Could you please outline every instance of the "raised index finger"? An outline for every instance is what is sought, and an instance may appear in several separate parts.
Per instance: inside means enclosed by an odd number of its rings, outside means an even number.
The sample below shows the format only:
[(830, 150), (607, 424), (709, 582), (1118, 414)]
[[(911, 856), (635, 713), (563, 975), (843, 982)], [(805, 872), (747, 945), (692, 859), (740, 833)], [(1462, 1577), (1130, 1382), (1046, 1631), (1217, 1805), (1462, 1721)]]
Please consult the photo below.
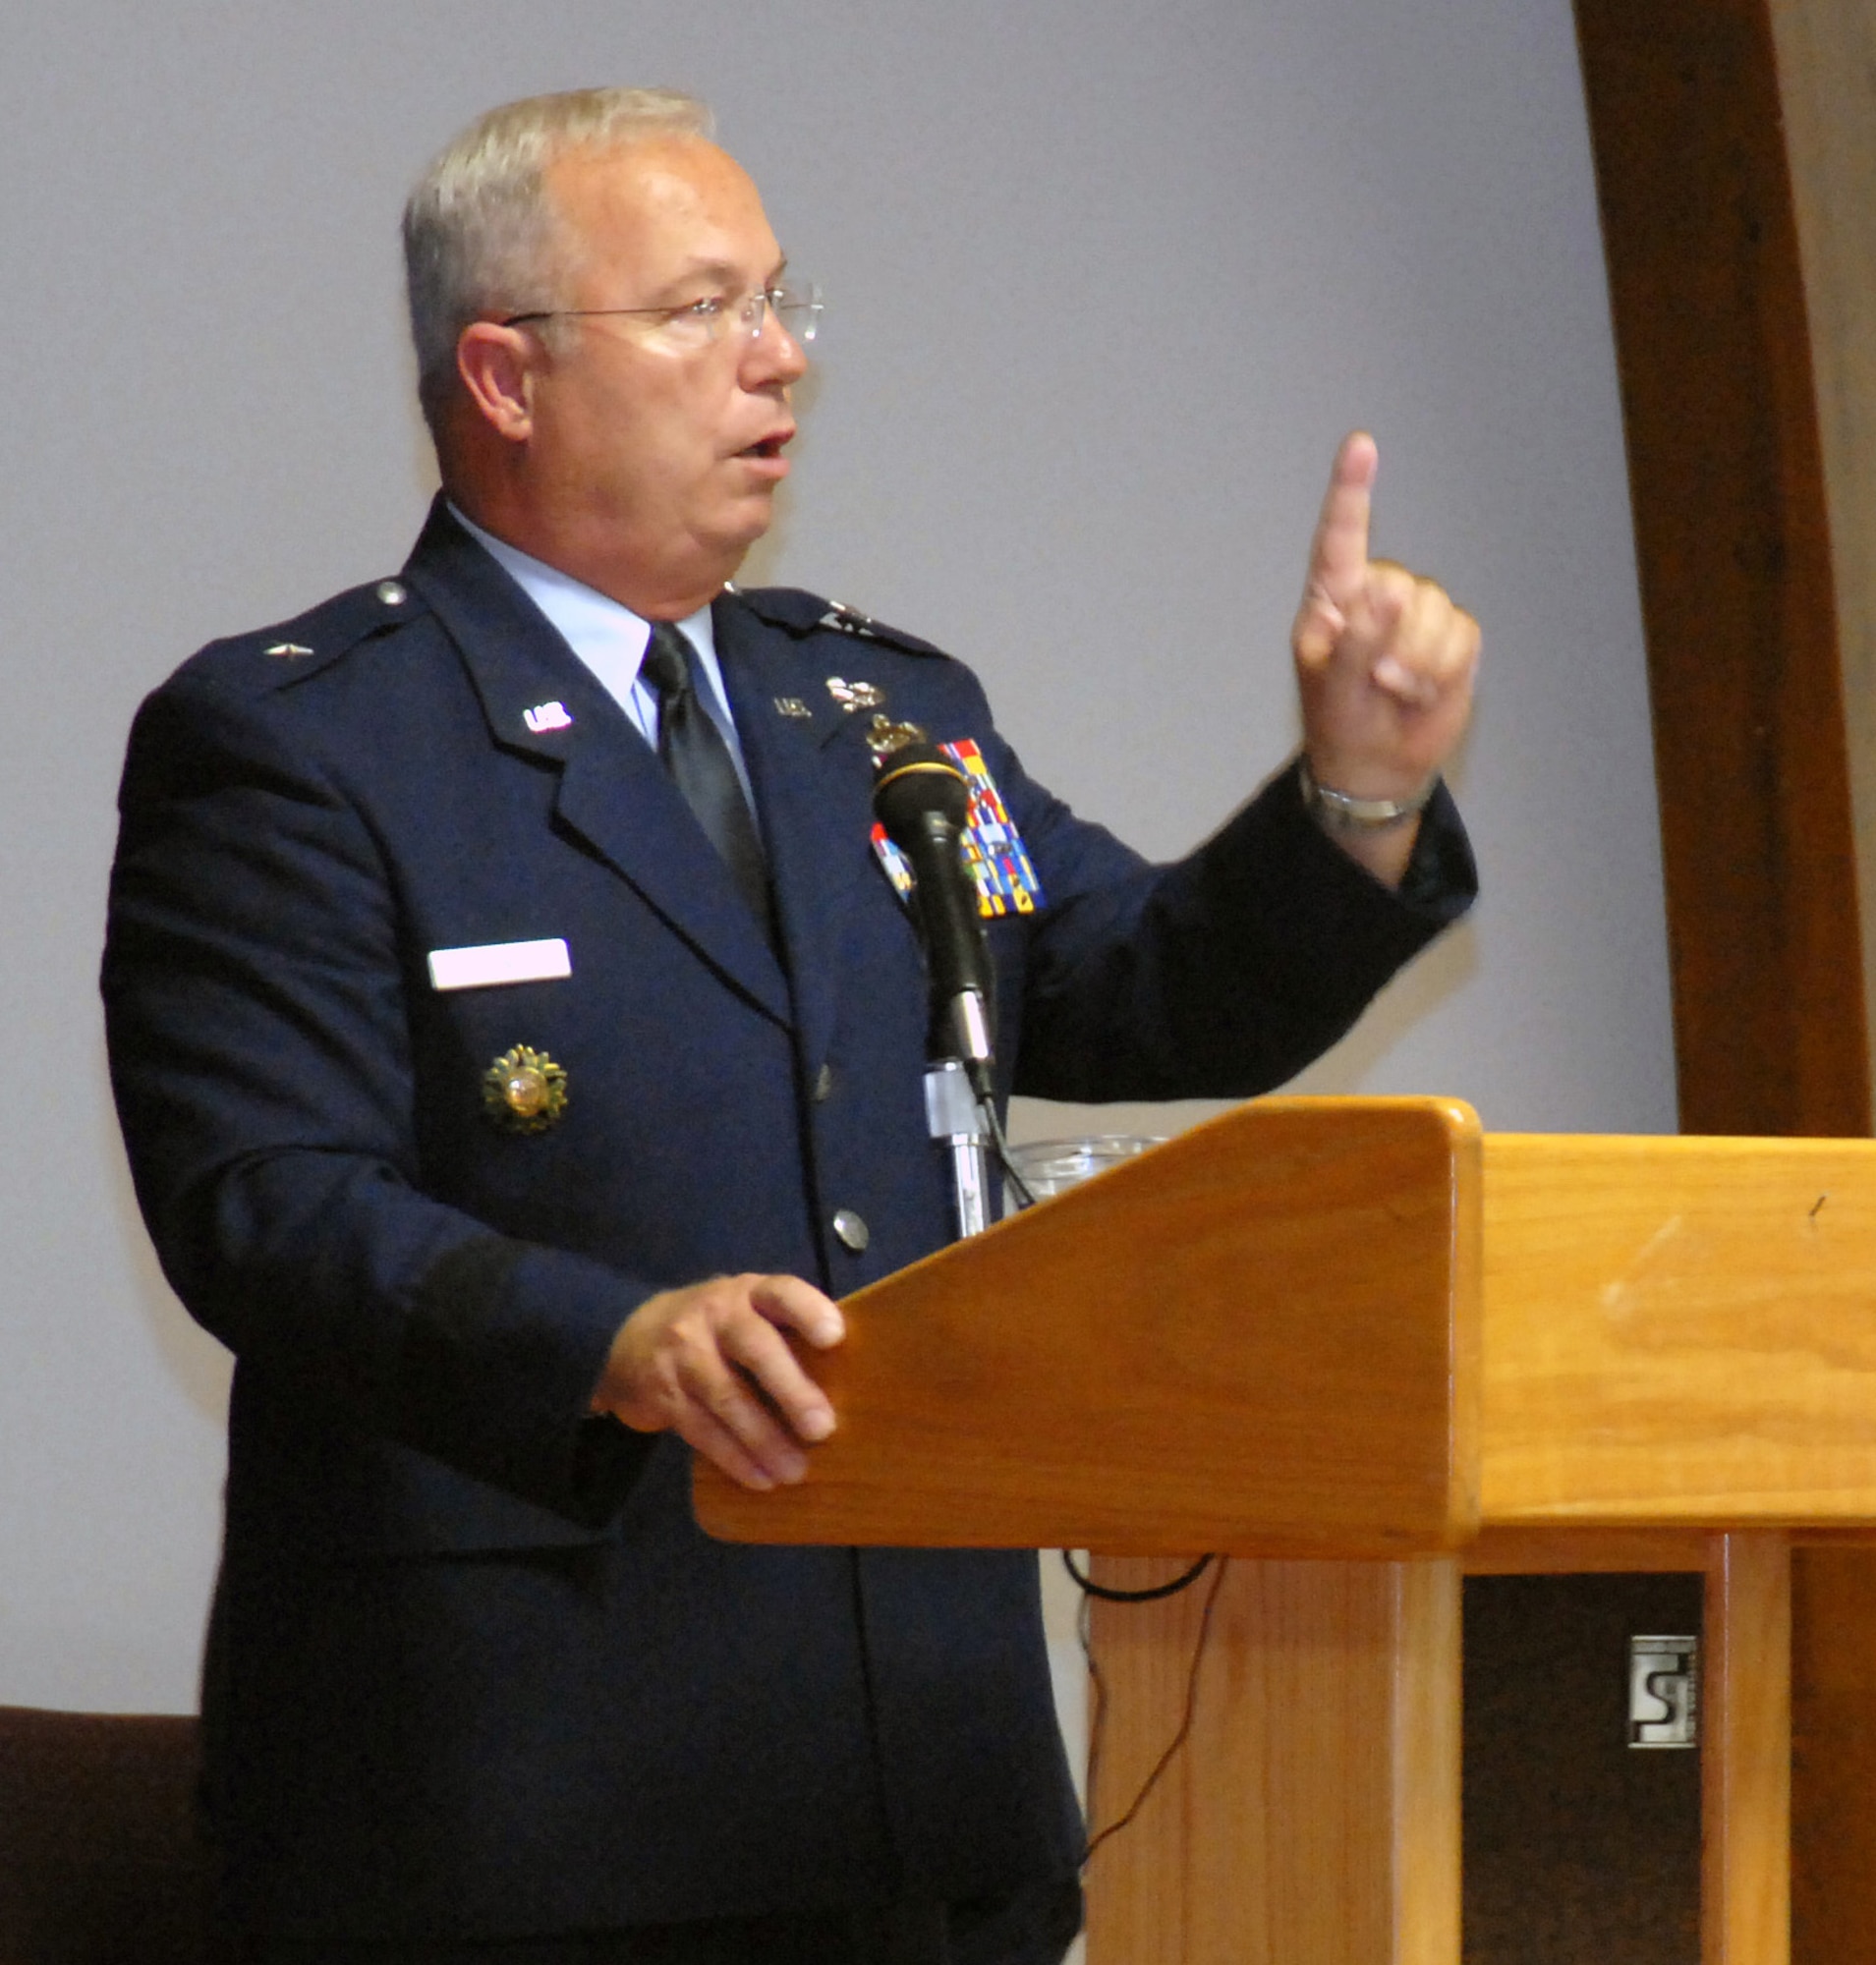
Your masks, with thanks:
[(1309, 590), (1320, 593), (1338, 606), (1353, 598), (1367, 570), (1372, 489), (1378, 467), (1378, 450), (1373, 438), (1362, 430), (1347, 435), (1338, 450), (1311, 546), (1308, 577)]

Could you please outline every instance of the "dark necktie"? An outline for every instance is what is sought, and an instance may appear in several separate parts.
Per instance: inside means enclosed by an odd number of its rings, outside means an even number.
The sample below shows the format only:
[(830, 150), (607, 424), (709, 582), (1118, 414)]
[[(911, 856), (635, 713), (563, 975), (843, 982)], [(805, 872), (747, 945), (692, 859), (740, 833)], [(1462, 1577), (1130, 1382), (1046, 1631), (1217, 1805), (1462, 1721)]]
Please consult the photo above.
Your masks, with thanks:
[(660, 699), (658, 754), (688, 805), (727, 867), (765, 932), (772, 934), (768, 886), (761, 842), (728, 745), (699, 696), (696, 649), (685, 635), (672, 623), (654, 621), (641, 674)]

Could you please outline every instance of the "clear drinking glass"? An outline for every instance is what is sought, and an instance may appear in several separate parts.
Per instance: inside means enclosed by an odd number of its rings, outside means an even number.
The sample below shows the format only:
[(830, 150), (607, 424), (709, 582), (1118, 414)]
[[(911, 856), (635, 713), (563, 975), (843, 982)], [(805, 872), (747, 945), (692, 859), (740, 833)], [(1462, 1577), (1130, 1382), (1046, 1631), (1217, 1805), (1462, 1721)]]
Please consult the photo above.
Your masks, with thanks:
[[(1009, 1159), (1036, 1201), (1048, 1199), (1165, 1142), (1161, 1138), (1125, 1135), (1107, 1135), (1030, 1143), (1010, 1148)], [(1013, 1212), (1019, 1204), (1016, 1195), (1005, 1187), (1005, 1212)]]

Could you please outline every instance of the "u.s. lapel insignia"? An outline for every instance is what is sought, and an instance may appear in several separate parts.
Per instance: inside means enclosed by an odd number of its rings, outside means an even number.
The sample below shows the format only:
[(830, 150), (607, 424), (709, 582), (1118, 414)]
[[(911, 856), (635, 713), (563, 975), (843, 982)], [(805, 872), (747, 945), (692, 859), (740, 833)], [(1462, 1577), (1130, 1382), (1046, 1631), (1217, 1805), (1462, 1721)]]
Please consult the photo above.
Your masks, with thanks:
[(850, 682), (838, 676), (828, 676), (826, 686), (835, 702), (850, 713), (864, 709), (880, 709), (885, 702), (884, 692), (877, 685), (862, 681)]
[(775, 708), (782, 716), (795, 719), (807, 719), (812, 717), (813, 712), (807, 703), (799, 698), (790, 696), (781, 696), (773, 699)]
[(573, 718), (560, 701), (554, 700), (529, 707), (523, 712), (523, 721), (532, 734), (540, 735), (572, 727)]
[(518, 1044), (494, 1060), (483, 1076), (483, 1114), (503, 1130), (526, 1135), (541, 1133), (558, 1122), (567, 1104), (567, 1073), (545, 1053)]

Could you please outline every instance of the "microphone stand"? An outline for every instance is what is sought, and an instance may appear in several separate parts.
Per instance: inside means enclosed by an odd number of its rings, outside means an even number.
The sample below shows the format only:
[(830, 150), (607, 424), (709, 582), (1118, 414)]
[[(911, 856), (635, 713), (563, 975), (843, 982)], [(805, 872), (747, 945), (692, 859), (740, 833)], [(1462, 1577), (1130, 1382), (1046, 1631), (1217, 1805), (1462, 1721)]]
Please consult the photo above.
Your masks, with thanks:
[(982, 1232), (992, 1221), (992, 1140), (965, 1064), (954, 1057), (933, 1062), (924, 1079), (929, 1136), (948, 1150), (953, 1188), (955, 1221), (960, 1239)]
[(990, 1004), (994, 997), (994, 975), (973, 884), (959, 851), (969, 816), (970, 787), (957, 763), (909, 727), (906, 740), (876, 756), (875, 816), (913, 869), (914, 907), (922, 929), (930, 977), (931, 1010), (925, 1094), (930, 1137), (946, 1150), (950, 1162), (959, 1238), (978, 1234), (991, 1222), (993, 1120), (986, 1114), (992, 1093)]

